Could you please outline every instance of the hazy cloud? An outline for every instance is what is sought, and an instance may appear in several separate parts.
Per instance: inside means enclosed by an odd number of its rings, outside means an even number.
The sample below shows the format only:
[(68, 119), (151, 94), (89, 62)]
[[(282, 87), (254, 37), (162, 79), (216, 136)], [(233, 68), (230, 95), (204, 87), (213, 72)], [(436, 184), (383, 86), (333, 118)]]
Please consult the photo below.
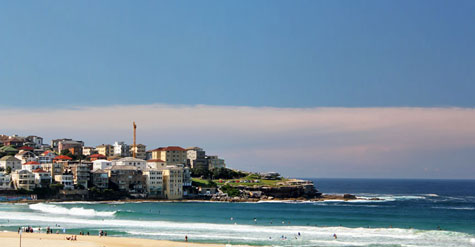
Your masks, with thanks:
[(475, 109), (469, 108), (286, 108), (215, 106), (201, 105), (192, 106), (158, 105), (145, 105), (119, 106), (73, 108), (69, 109), (0, 109), (0, 131), (6, 134), (39, 135), (47, 139), (66, 137), (84, 140), (90, 146), (117, 141), (132, 142), (132, 120), (138, 123), (138, 141), (147, 145), (149, 149), (164, 145), (201, 146), (210, 154), (217, 154), (226, 159), (228, 165), (235, 168), (258, 171), (277, 171), (290, 176), (315, 177), (420, 177), (443, 178), (475, 178)]

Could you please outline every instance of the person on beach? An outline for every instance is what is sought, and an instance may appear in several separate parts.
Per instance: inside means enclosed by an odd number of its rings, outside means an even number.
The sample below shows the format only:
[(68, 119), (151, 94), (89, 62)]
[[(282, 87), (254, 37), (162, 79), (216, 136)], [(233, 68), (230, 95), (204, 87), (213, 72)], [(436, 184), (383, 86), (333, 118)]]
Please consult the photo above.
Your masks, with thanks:
[(185, 242), (188, 242), (188, 238), (186, 234), (185, 237)]
[(337, 239), (337, 235), (335, 234), (333, 234), (334, 239)]

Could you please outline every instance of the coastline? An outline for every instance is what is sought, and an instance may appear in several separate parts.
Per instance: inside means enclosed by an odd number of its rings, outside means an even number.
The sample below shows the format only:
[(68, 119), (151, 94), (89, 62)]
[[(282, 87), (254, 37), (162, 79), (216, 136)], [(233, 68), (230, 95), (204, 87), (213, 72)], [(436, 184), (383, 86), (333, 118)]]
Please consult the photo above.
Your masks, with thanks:
[[(130, 203), (163, 202), (217, 202), (215, 203), (224, 202), (222, 203), (231, 202), (231, 203), (236, 202), (261, 203), (264, 202), (308, 202), (329, 201), (333, 201), (337, 200), (346, 201), (358, 200), (363, 199), (368, 200), (367, 198), (360, 198), (350, 194), (323, 194), (322, 196), (314, 198), (278, 198), (268, 199), (246, 198), (231, 198), (227, 200), (196, 199), (181, 199), (177, 200), (157, 199), (134, 199), (112, 200), (84, 200), (80, 201), (74, 200), (44, 199), (30, 200), (8, 201), (4, 201), (0, 203), (54, 203), (69, 202), (98, 203), (112, 203)], [(370, 200), (382, 200), (379, 198), (371, 198)]]
[[(206, 246), (215, 247), (223, 247), (227, 245), (221, 244), (195, 243), (191, 242), (183, 242), (163, 240), (144, 239), (138, 238), (116, 237), (112, 237), (86, 236), (76, 235), (77, 239), (76, 241), (65, 240), (72, 235), (67, 234), (56, 234), (34, 233), (22, 233), (21, 247), (48, 247), (52, 246), (59, 247), (123, 247), (129, 246), (152, 247), (202, 247)], [(19, 234), (16, 232), (0, 232), (0, 241), (2, 247), (15, 247), (19, 246)]]

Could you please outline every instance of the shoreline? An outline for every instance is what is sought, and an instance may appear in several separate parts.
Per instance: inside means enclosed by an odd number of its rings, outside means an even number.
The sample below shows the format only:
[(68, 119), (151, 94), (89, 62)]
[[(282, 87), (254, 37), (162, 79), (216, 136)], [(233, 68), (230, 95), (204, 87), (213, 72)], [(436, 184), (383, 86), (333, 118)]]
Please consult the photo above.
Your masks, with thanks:
[(324, 194), (320, 197), (314, 198), (278, 198), (268, 199), (246, 198), (232, 198), (228, 200), (197, 199), (181, 199), (177, 200), (157, 199), (134, 199), (112, 200), (70, 200), (48, 199), (29, 200), (9, 201), (1, 201), (0, 203), (54, 203), (69, 202), (86, 203), (102, 203), (106, 204), (121, 203), (136, 203), (159, 202), (213, 202), (220, 203), (218, 202), (227, 203), (225, 202), (234, 203), (244, 202), (253, 203), (276, 202), (312, 202), (335, 201), (349, 201), (360, 200), (379, 201), (383, 199), (377, 198), (360, 198), (356, 196), (348, 194)]
[[(49, 247), (53, 246), (58, 247), (124, 247), (129, 246), (152, 247), (203, 247), (207, 246), (214, 247), (223, 247), (227, 245), (223, 244), (213, 244), (162, 240), (158, 240), (137, 238), (119, 237), (109, 236), (105, 237), (93, 236), (75, 235), (77, 239), (76, 241), (66, 240), (66, 237), (73, 236), (70, 234), (56, 234), (34, 233), (23, 233), (21, 239), (22, 247)], [(19, 246), (20, 238), (19, 234), (16, 232), (0, 232), (0, 241), (2, 247), (15, 247)]]

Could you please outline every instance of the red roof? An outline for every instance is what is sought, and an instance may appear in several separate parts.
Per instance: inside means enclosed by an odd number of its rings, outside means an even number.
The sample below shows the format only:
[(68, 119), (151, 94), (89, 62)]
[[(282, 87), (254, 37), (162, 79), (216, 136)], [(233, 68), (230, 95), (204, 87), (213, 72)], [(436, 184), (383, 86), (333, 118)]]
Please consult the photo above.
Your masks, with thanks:
[(33, 170), (34, 173), (47, 172), (45, 171), (41, 168), (40, 168)]
[(106, 158), (106, 156), (101, 154), (94, 154), (89, 156), (91, 158)]
[(178, 146), (167, 146), (169, 147), (164, 147), (158, 148), (154, 150), (151, 151), (185, 151), (187, 150)]
[(35, 149), (34, 148), (26, 146), (23, 146), (17, 149), (22, 150), (27, 150), (31, 151)]
[(165, 162), (163, 160), (159, 159), (150, 159), (152, 160), (147, 160), (147, 162)]
[(56, 157), (55, 156), (54, 160), (72, 160), (72, 158), (68, 156), (64, 155), (60, 155)]
[(38, 165), (41, 163), (34, 161), (30, 161), (23, 164), (24, 165)]

